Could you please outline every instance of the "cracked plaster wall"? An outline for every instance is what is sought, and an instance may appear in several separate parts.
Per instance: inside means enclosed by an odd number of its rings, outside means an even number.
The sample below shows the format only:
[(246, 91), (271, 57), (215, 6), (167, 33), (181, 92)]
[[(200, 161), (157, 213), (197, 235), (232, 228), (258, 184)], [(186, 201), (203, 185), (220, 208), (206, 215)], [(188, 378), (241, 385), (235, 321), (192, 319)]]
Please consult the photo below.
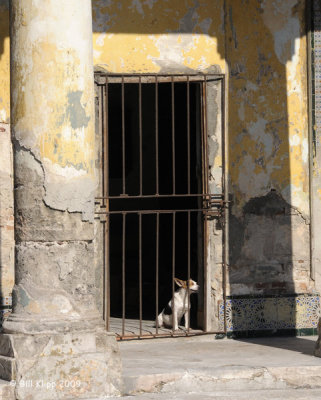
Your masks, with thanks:
[[(233, 200), (231, 208), (229, 228), (230, 266), (228, 273), (228, 294), (275, 293), (312, 292), (314, 287), (310, 277), (309, 226), (309, 162), (306, 53), (305, 4), (304, 0), (245, 0), (237, 2), (230, 0), (209, 1), (205, 0), (170, 1), (128, 0), (124, 2), (93, 0), (94, 36), (94, 62), (96, 66), (115, 73), (209, 72), (213, 67), (227, 74), (228, 154), (229, 191)], [(264, 211), (258, 212), (251, 207), (253, 201), (264, 202)], [(214, 294), (222, 279), (213, 277), (212, 288)], [(221, 162), (217, 156), (211, 163), (218, 168)], [(218, 234), (213, 227), (214, 236)]]
[[(230, 0), (127, 0), (122, 2), (93, 0), (93, 42), (94, 62), (96, 66), (115, 73), (173, 72), (220, 71), (227, 74), (227, 105), (229, 145), (228, 152), (229, 191), (233, 198), (230, 222), (230, 294), (278, 292), (312, 292), (313, 284), (309, 277), (309, 171), (306, 52), (304, 0), (244, 0), (237, 2)], [(73, 210), (64, 193), (57, 195), (56, 176), (63, 182), (63, 172), (89, 171), (94, 167), (87, 162), (81, 166), (75, 149), (82, 143), (86, 150), (86, 140), (92, 141), (94, 136), (84, 138), (78, 124), (87, 124), (87, 113), (83, 112), (92, 100), (83, 98), (76, 88), (62, 103), (62, 109), (69, 110), (62, 119), (60, 111), (39, 115), (39, 121), (46, 124), (45, 118), (55, 118), (57, 131), (42, 138), (36, 134), (30, 139), (20, 135), (21, 146), (28, 148), (36, 146), (35, 156), (41, 160), (44, 169), (50, 171), (52, 181), (46, 181), (45, 187), (53, 189), (41, 195), (53, 208)], [(2, 122), (9, 122), (9, 53), (7, 0), (0, 2), (1, 35), (0, 48), (0, 117)], [(43, 71), (39, 71), (41, 85), (52, 78), (51, 84), (68, 79), (69, 68), (51, 78), (52, 67), (42, 60)], [(253, 211), (253, 201), (264, 201), (266, 210), (275, 202), (274, 213)], [(67, 150), (62, 160), (55, 159), (55, 150), (60, 142)], [(75, 129), (71, 132), (63, 130), (67, 118)], [(25, 98), (25, 115), (33, 112), (32, 107)], [(55, 25), (43, 27), (48, 33), (57, 31)], [(40, 94), (39, 102), (50, 103), (50, 99), (43, 99)], [(57, 136), (58, 132), (65, 132), (62, 139)], [(68, 66), (68, 55), (64, 53), (65, 61)], [(50, 46), (50, 42), (42, 42), (43, 46)], [(79, 112), (79, 119), (71, 115)], [(213, 280), (214, 289), (217, 282)]]

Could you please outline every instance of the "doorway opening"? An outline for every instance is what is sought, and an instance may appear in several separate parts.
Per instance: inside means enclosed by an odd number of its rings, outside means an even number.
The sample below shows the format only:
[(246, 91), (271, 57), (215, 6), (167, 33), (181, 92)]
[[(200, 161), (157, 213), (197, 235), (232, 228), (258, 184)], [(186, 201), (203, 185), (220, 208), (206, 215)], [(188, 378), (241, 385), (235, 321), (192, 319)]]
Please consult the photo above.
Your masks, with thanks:
[[(206, 77), (192, 76), (122, 76), (100, 75), (100, 122), (102, 134), (101, 204), (107, 217), (105, 223), (105, 316), (108, 330), (114, 331), (120, 338), (149, 337), (168, 335), (186, 335), (204, 332), (206, 286), (205, 282), (206, 248), (206, 223), (209, 210), (214, 215), (213, 207), (221, 202), (216, 196), (208, 194), (206, 118)], [(157, 316), (166, 306), (176, 290), (174, 278), (197, 281), (200, 288), (196, 295), (187, 290), (188, 304), (191, 308), (188, 329), (183, 328), (184, 318), (180, 323), (180, 329), (158, 326)]]

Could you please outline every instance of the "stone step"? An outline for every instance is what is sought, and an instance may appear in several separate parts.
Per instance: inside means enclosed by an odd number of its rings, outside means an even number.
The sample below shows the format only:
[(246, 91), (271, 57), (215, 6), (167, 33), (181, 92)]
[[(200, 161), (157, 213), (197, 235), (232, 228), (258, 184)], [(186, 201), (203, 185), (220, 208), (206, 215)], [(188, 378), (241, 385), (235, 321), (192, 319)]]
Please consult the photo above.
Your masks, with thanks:
[(283, 390), (277, 389), (255, 390), (247, 391), (249, 390), (239, 391), (219, 391), (204, 393), (170, 393), (170, 397), (168, 393), (142, 393), (134, 396), (114, 397), (108, 399), (110, 400), (184, 400), (211, 400), (215, 399), (224, 400), (287, 400), (321, 400), (321, 389), (296, 389), (288, 388)]
[(14, 358), (0, 355), (0, 380), (9, 381), (15, 379), (15, 362)]
[(10, 382), (6, 381), (0, 380), (0, 399), (3, 400), (13, 400), (15, 399), (14, 390), (14, 385), (10, 384)]
[(303, 367), (259, 367), (237, 366), (226, 366), (218, 368), (213, 368), (209, 371), (195, 372), (187, 372), (189, 371), (169, 373), (124, 376), (125, 392), (126, 395), (133, 395), (144, 392), (146, 393), (160, 392), (170, 394), (176, 393), (187, 394), (192, 392), (203, 393), (208, 393), (220, 391), (258, 390), (279, 389), (301, 389), (308, 388), (321, 389), (321, 366), (308, 366)]

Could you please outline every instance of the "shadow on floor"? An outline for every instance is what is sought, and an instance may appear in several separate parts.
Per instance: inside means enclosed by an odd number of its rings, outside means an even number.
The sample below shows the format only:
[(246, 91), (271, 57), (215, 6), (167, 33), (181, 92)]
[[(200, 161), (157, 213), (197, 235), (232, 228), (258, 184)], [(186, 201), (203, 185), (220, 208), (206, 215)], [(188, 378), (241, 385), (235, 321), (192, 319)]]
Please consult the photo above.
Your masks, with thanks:
[(283, 349), (301, 353), (301, 354), (314, 356), (315, 344), (317, 340), (317, 336), (309, 337), (286, 337), (264, 338), (242, 339), (236, 339), (238, 342), (251, 343), (259, 345), (264, 346)]

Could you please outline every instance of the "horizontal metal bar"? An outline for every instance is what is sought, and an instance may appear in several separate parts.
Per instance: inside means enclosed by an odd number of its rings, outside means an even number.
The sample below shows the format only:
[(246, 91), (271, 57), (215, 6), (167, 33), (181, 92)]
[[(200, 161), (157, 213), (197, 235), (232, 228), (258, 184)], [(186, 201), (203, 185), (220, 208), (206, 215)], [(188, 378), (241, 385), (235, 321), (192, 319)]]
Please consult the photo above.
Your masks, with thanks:
[(223, 199), (224, 194), (217, 194), (206, 193), (202, 194), (168, 194), (140, 195), (132, 195), (134, 196), (128, 195), (111, 196), (103, 197), (105, 196), (95, 197), (95, 199), (106, 199), (106, 198), (110, 200), (113, 199), (122, 199), (120, 200), (127, 199), (134, 199), (155, 198), (168, 198), (187, 197), (208, 197), (213, 198), (218, 197), (216, 198), (222, 197)]
[(154, 83), (155, 85), (156, 79), (158, 83), (169, 83), (173, 81), (176, 82), (187, 82), (187, 76), (190, 82), (201, 82), (215, 80), (221, 80), (224, 75), (222, 74), (200, 75), (159, 75), (154, 74), (124, 75), (111, 75), (105, 74), (95, 73), (95, 80), (97, 84), (102, 84), (102, 85), (106, 83), (106, 78), (108, 75), (108, 83), (122, 83), (123, 79), (125, 83), (138, 83), (141, 81), (142, 84), (147, 83)]
[(150, 334), (134, 335), (136, 334), (128, 335), (121, 335), (116, 333), (116, 340), (134, 340), (143, 338), (158, 339), (169, 337), (183, 337), (200, 336), (218, 334), (226, 334), (226, 332), (222, 331), (200, 332), (177, 332), (173, 333), (172, 331), (167, 333)]
[[(103, 211), (95, 212), (95, 214), (104, 214), (108, 215), (113, 214), (143, 214), (158, 214), (156, 213), (163, 214), (170, 214), (178, 212), (206, 212), (212, 215), (214, 215), (215, 211), (210, 209), (205, 208), (203, 209), (185, 209), (165, 210), (130, 210), (122, 211), (124, 210), (112, 211)], [(217, 216), (221, 214), (217, 212)]]

